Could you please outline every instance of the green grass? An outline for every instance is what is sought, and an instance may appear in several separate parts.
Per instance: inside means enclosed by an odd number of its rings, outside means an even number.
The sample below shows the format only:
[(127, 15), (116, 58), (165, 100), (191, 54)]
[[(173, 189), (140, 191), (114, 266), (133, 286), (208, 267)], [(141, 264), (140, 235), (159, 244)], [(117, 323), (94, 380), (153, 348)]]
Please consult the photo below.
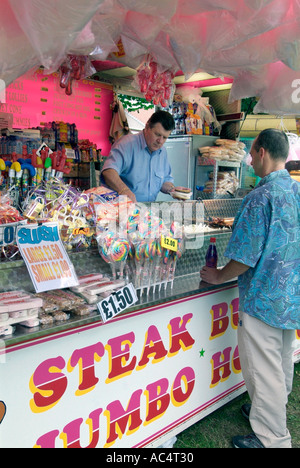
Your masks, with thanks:
[[(232, 448), (231, 439), (236, 435), (245, 435), (250, 433), (251, 429), (248, 422), (245, 420), (240, 411), (242, 404), (250, 402), (247, 392), (216, 411), (178, 435), (174, 448)], [(300, 362), (295, 365), (293, 390), (289, 398), (287, 409), (287, 425), (292, 437), (292, 444), (293, 448), (300, 448)]]

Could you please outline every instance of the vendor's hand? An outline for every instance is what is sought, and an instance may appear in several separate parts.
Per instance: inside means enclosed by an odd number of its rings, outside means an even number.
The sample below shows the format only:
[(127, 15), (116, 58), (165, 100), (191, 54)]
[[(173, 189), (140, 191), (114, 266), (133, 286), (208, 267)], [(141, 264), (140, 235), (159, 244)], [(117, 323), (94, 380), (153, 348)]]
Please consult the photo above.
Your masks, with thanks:
[(168, 194), (172, 195), (171, 194), (175, 189), (175, 187), (173, 183), (171, 182), (165, 182), (161, 188), (161, 191), (164, 193)]
[(134, 203), (136, 203), (136, 198), (133, 192), (128, 188), (125, 188), (119, 192), (119, 195), (126, 196)]
[(205, 282), (210, 284), (217, 285), (222, 283), (222, 270), (205, 266), (200, 270), (200, 276), (201, 280)]

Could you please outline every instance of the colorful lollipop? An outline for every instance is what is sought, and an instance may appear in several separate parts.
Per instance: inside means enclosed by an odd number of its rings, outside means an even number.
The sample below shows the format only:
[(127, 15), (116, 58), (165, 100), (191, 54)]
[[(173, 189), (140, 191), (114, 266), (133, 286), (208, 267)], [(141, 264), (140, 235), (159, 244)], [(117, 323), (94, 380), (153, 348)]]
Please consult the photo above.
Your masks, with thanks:
[(123, 278), (123, 275), (125, 263), (127, 259), (130, 248), (129, 243), (126, 239), (119, 238), (121, 239), (115, 239), (112, 243), (111, 242), (109, 254), (110, 252), (110, 258), (112, 265), (113, 272), (115, 278), (115, 263), (117, 263), (119, 267), (119, 274), (120, 278)]
[(125, 238), (121, 238), (112, 232), (107, 232), (102, 236), (98, 236), (97, 240), (99, 247), (99, 252), (101, 256), (105, 262), (110, 264), (112, 271), (114, 279), (116, 278), (116, 264), (118, 264), (120, 277), (123, 278), (123, 274), (125, 263), (127, 259), (130, 248), (129, 242)]

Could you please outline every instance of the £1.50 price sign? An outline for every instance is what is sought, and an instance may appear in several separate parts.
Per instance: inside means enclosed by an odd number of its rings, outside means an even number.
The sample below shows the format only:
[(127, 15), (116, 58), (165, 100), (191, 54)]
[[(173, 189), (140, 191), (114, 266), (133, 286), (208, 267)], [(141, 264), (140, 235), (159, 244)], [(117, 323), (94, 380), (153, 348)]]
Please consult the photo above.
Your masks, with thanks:
[(132, 283), (130, 283), (119, 290), (113, 293), (108, 297), (104, 299), (96, 305), (102, 318), (103, 322), (113, 319), (114, 317), (128, 308), (138, 301), (136, 291)]

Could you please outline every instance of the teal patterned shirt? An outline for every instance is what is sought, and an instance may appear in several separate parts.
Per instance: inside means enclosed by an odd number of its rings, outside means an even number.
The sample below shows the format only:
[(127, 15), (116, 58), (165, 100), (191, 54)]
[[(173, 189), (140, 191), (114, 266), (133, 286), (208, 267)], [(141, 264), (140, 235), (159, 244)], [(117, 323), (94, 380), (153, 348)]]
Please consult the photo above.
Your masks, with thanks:
[(261, 180), (254, 190), (248, 195), (244, 199), (235, 219), (232, 235), (225, 252), (226, 257), (242, 263), (250, 267), (245, 273), (239, 276), (238, 280), (241, 310), (273, 327), (285, 329), (300, 329), (300, 184), (291, 178), (287, 170), (280, 170), (271, 173)]

